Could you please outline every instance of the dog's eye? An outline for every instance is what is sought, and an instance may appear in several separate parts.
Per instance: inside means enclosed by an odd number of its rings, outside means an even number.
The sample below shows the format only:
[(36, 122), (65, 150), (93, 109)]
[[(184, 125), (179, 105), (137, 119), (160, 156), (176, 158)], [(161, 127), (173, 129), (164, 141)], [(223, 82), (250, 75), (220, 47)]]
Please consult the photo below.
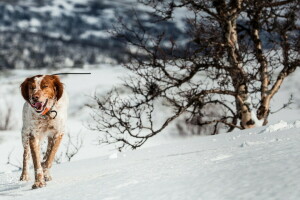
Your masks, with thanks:
[(43, 89), (49, 87), (47, 85), (43, 85), (42, 87)]
[(30, 86), (31, 91), (32, 90), (35, 89), (34, 86)]

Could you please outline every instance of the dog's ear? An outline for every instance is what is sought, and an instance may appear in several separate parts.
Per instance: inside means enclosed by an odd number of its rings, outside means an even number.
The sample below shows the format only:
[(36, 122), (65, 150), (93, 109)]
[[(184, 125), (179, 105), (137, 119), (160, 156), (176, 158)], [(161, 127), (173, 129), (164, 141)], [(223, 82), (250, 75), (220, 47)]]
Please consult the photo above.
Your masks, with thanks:
[(60, 80), (58, 76), (54, 75), (52, 75), (52, 76), (54, 83), (54, 89), (55, 87), (57, 101), (60, 99), (63, 93), (64, 88), (63, 85)]
[(21, 93), (24, 99), (28, 102), (29, 102), (29, 78), (26, 78), (22, 84), (20, 85), (21, 91)]

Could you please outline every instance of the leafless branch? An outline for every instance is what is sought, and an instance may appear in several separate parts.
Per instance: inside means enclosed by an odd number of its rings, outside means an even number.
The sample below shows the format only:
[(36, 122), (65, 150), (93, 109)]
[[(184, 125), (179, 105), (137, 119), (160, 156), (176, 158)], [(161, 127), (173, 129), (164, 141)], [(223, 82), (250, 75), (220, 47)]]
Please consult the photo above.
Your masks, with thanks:
[(10, 165), (18, 169), (19, 170), (23, 169), (22, 168), (22, 166), (19, 162), (19, 164), (12, 163), (11, 160), (11, 156), (14, 150), (13, 148), (8, 155), (7, 158), (7, 163), (5, 164)]
[[(101, 132), (99, 144), (116, 144), (119, 150), (128, 147), (135, 149), (142, 145), (150, 138), (165, 130), (169, 125), (180, 117), (188, 115), (190, 119), (199, 119), (197, 126), (212, 125), (211, 134), (217, 134), (219, 129), (230, 131), (236, 128), (241, 129), (252, 128), (256, 126), (253, 114), (266, 125), (271, 107), (271, 100), (278, 91), (285, 79), (299, 67), (300, 39), (299, 25), (296, 23), (299, 16), (300, 3), (296, 0), (253, 0), (206, 1), (182, 0), (177, 1), (139, 0), (144, 4), (150, 6), (155, 10), (154, 14), (159, 16), (153, 25), (171, 20), (176, 9), (183, 8), (192, 13), (187, 20), (187, 30), (184, 36), (189, 42), (182, 44), (165, 35), (164, 32), (158, 33), (150, 28), (145, 28), (143, 23), (137, 18), (136, 26), (128, 26), (122, 19), (114, 34), (120, 37), (128, 44), (128, 55), (131, 61), (124, 66), (133, 73), (125, 78), (123, 86), (129, 90), (129, 94), (119, 94), (118, 89), (113, 90), (103, 97), (94, 96), (98, 107), (93, 107), (93, 118), (95, 123), (91, 125), (91, 129)], [(211, 117), (205, 117), (207, 105), (222, 109), (221, 114)], [(288, 107), (289, 103), (282, 107)]]

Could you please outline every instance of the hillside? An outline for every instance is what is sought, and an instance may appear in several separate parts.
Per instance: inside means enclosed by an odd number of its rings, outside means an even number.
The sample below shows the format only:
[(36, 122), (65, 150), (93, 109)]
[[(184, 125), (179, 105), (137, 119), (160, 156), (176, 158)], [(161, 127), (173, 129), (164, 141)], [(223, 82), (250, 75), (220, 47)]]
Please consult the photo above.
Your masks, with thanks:
[[(0, 200), (100, 200), (133, 200), (138, 199), (161, 200), (241, 200), (297, 200), (300, 195), (300, 109), (299, 68), (286, 78), (270, 102), (270, 109), (267, 126), (261, 127), (261, 123), (255, 123), (256, 128), (245, 130), (236, 129), (228, 134), (217, 120), (212, 124), (201, 126), (195, 126), (208, 118), (213, 119), (221, 112), (226, 116), (221, 119), (228, 120), (227, 109), (235, 116), (235, 109), (242, 107), (249, 109), (238, 113), (238, 120), (244, 119), (241, 114), (260, 111), (260, 100), (257, 95), (274, 94), (263, 90), (265, 85), (255, 81), (262, 80), (265, 75), (270, 77), (264, 80), (273, 84), (275, 79), (293, 71), (298, 53), (291, 51), (276, 51), (273, 43), (279, 42), (283, 49), (290, 47), (287, 39), (297, 38), (298, 32), (293, 32), (293, 37), (281, 37), (266, 30), (255, 31), (257, 15), (252, 20), (251, 13), (257, 13), (247, 1), (244, 12), (238, 5), (235, 10), (233, 4), (228, 4), (231, 15), (219, 15), (215, 24), (202, 13), (197, 13), (199, 8), (194, 7), (195, 16), (185, 7), (176, 8), (170, 3), (170, 10), (175, 9), (171, 19), (167, 21), (158, 20), (159, 11), (155, 14), (152, 9), (133, 0), (0, 0)], [(23, 148), (21, 138), (23, 98), (20, 92), (20, 85), (26, 78), (41, 74), (65, 73), (89, 72), (89, 75), (59, 75), (70, 100), (65, 135), (54, 160), (54, 165), (52, 169), (53, 181), (47, 183), (46, 187), (35, 190), (31, 189), (34, 181), (32, 162), (30, 167), (31, 177), (30, 182), (19, 182), (21, 172)], [(174, 107), (170, 107), (170, 100), (179, 100), (175, 107), (185, 106), (194, 107), (195, 117), (191, 116), (188, 122), (186, 116), (181, 115), (169, 123), (167, 127), (152, 137), (141, 147), (135, 150), (125, 146), (122, 152), (117, 151), (119, 143), (107, 144), (102, 141), (104, 129), (97, 126), (97, 122), (109, 123), (107, 133), (114, 134), (115, 127), (109, 124), (119, 122), (127, 130), (131, 128), (127, 119), (146, 130), (155, 129), (165, 121)], [(97, 110), (102, 108), (95, 100), (113, 89), (122, 99), (128, 109), (128, 102), (151, 101), (151, 106), (144, 106), (143, 113), (127, 111), (123, 114), (111, 108), (119, 105), (119, 101), (113, 101), (107, 108), (107, 115), (97, 121)], [(299, 26), (297, 8), (290, 12), (284, 7), (279, 10), (279, 25), (284, 12)], [(137, 52), (136, 67), (131, 71), (124, 66), (130, 59), (127, 51)], [(230, 38), (241, 38), (241, 45), (235, 42), (223, 42), (224, 34), (232, 23)], [(140, 86), (136, 91), (140, 91), (145, 95), (130, 95), (132, 89), (122, 86), (125, 81)], [(120, 35), (130, 40), (137, 40), (138, 46), (127, 45), (121, 40)], [(263, 70), (266, 62), (261, 58), (264, 53), (270, 59), (269, 66), (264, 69), (271, 71), (269, 75)], [(156, 48), (151, 37), (162, 35), (162, 31), (165, 37), (157, 40), (161, 45)], [(289, 67), (279, 74), (281, 60)], [(147, 56), (143, 45), (155, 52), (152, 56)], [(216, 9), (216, 13), (222, 13), (220, 4), (206, 9)], [(226, 95), (210, 98), (210, 91)], [(110, 113), (120, 115), (119, 120), (110, 119)], [(225, 110), (218, 106), (226, 101), (229, 106)], [(262, 44), (257, 44), (255, 35), (262, 37)], [(47, 144), (44, 140), (41, 153), (45, 153)], [(274, 30), (281, 32), (282, 26), (274, 25)], [(295, 62), (288, 64), (289, 52)], [(177, 113), (187, 114), (187, 110), (180, 108)], [(247, 125), (253, 125), (253, 120), (244, 120)], [(153, 119), (149, 124), (142, 122), (147, 118)], [(218, 131), (212, 132), (209, 128), (215, 126)], [(210, 106), (205, 107), (206, 95)], [(241, 17), (231, 17), (237, 13), (241, 13)], [(193, 21), (186, 21), (187, 16), (192, 17)], [(139, 138), (143, 138), (144, 132), (139, 132)], [(273, 19), (272, 8), (268, 16)], [(209, 5), (219, 2), (202, 2)], [(261, 50), (259, 46), (266, 47), (266, 52)], [(130, 77), (135, 72), (141, 76)], [(129, 134), (124, 134), (121, 139), (127, 138)], [(215, 49), (210, 43), (220, 46)], [(286, 30), (291, 26), (288, 20)], [(299, 49), (294, 41), (295, 51)], [(253, 51), (250, 37), (255, 47)], [(150, 65), (154, 70), (146, 70)], [(202, 73), (203, 68), (210, 73)], [(206, 57), (210, 52), (217, 53)], [(146, 67), (142, 64), (147, 58)], [(189, 23), (195, 22), (195, 28)], [(189, 59), (180, 59), (187, 55)], [(209, 65), (201, 63), (207, 60)], [(242, 100), (235, 100), (243, 95)], [(186, 44), (190, 50), (185, 51)], [(105, 98), (103, 102), (111, 102)], [(245, 64), (239, 65), (245, 59)], [(256, 57), (259, 63), (254, 62)], [(94, 132), (91, 127), (96, 127)]]
[[(39, 73), (50, 74), (59, 71), (41, 70), (15, 70), (0, 75), (0, 94), (6, 94), (1, 100), (0, 106), (4, 112), (9, 105), (13, 110), (12, 130), (0, 132), (0, 197), (5, 200), (20, 199), (25, 200), (34, 199), (37, 195), (42, 199), (79, 199), (206, 199), (260, 199), (264, 200), (283, 199), (298, 199), (299, 193), (299, 158), (300, 122), (296, 120), (300, 118), (299, 105), (296, 100), (291, 108), (270, 115), (269, 126), (259, 128), (214, 136), (183, 138), (179, 137), (174, 129), (169, 129), (149, 140), (144, 147), (135, 151), (128, 150), (118, 154), (113, 145), (107, 146), (97, 146), (97, 140), (99, 133), (88, 130), (86, 124), (90, 122), (90, 110), (83, 105), (91, 102), (91, 97), (96, 93), (103, 94), (112, 87), (118, 87), (121, 78), (127, 71), (119, 66), (102, 65), (99, 69), (91, 67), (84, 70), (93, 73), (88, 76), (61, 76), (70, 97), (70, 104), (68, 126), (69, 132), (75, 140), (79, 132), (83, 140), (83, 146), (69, 163), (64, 157), (61, 164), (53, 166), (52, 172), (55, 180), (48, 183), (47, 187), (39, 190), (31, 190), (32, 181), (25, 183), (19, 182), (22, 148), (20, 135), (22, 106), (24, 101), (20, 94), (19, 85), (25, 78)], [(276, 110), (286, 102), (290, 93), (295, 93), (294, 99), (299, 100), (298, 90), (295, 86), (298, 82), (299, 72), (297, 71), (282, 87), (278, 94), (272, 102), (272, 111)], [(58, 155), (65, 152), (68, 139), (65, 135)], [(58, 72), (79, 72), (79, 69), (63, 69)]]
[(239, 199), (248, 199), (265, 200), (284, 199), (289, 200), (298, 198), (300, 194), (299, 188), (300, 160), (298, 153), (300, 149), (300, 121), (289, 123), (282, 121), (276, 124), (261, 128), (248, 131), (237, 131), (233, 133), (206, 137), (193, 138), (149, 148), (141, 149), (133, 152), (117, 153), (96, 158), (83, 160), (54, 166), (52, 170), (54, 180), (44, 188), (36, 190), (31, 190), (32, 181), (25, 183), (18, 182), (20, 171), (0, 174), (0, 196), (2, 200), (28, 200), (38, 198), (42, 199), (79, 200), (87, 199), (91, 200), (96, 199), (188, 199), (192, 200), (199, 199), (222, 199), (226, 200)]
[(162, 32), (176, 40), (181, 40), (185, 37), (182, 31), (183, 18), (179, 18), (176, 22), (164, 22), (158, 23), (154, 26), (149, 23), (158, 17), (153, 15), (150, 9), (143, 6), (136, 6), (137, 0), (116, 0), (112, 1), (104, 0), (99, 1), (95, 0), (73, 0), (65, 1), (57, 0), (53, 1), (43, 0), (17, 0), (0, 2), (0, 69), (58, 68), (69, 67), (81, 68), (86, 64), (113, 63), (124, 62), (126, 59), (124, 55), (125, 51), (124, 43), (111, 34), (114, 26), (118, 26), (120, 18), (129, 26), (133, 27), (137, 26), (137, 19), (144, 24), (144, 28), (155, 34)]

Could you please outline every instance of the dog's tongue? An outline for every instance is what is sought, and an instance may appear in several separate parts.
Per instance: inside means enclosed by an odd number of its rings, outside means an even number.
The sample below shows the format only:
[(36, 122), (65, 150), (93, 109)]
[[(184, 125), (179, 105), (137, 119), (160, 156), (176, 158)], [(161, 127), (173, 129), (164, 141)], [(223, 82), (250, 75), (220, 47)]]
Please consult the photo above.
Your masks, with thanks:
[(34, 104), (34, 107), (38, 110), (40, 110), (42, 107), (42, 103), (40, 102), (38, 102)]

